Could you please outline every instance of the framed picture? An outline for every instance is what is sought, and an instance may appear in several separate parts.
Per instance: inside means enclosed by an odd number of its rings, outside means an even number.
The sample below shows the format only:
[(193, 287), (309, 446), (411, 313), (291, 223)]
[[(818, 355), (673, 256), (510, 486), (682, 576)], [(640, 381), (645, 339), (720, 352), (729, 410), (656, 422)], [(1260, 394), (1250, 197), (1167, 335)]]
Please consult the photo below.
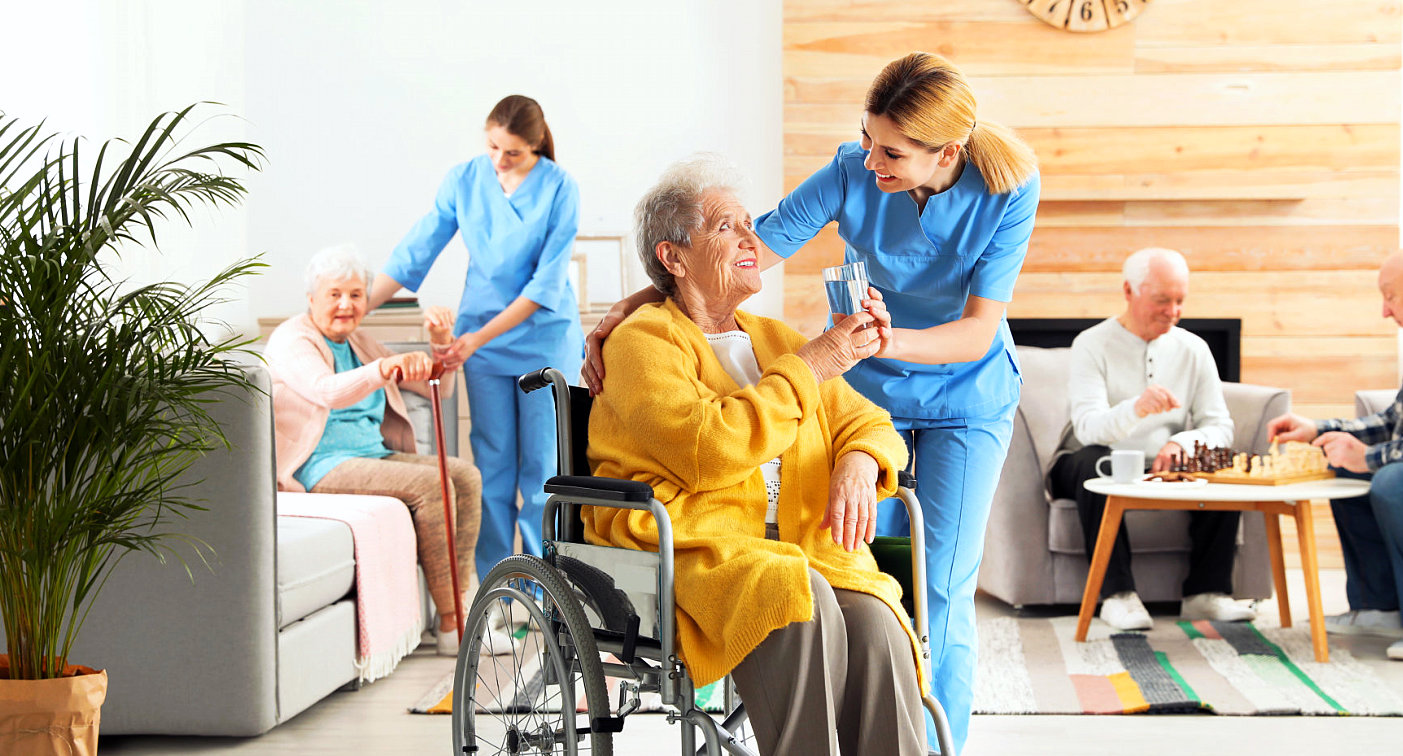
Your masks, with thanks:
[(626, 295), (625, 238), (620, 235), (577, 235), (572, 260), (576, 262), (578, 288), (582, 311), (604, 310)]

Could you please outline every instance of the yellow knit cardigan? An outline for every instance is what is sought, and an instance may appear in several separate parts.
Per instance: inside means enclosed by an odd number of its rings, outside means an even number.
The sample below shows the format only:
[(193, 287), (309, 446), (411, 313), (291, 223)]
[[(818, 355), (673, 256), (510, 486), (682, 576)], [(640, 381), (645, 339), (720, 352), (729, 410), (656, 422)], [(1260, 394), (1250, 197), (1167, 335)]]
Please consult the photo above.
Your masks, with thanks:
[[(886, 413), (838, 378), (818, 384), (810, 368), (794, 353), (806, 340), (783, 323), (737, 311), (736, 322), (750, 337), (763, 375), (757, 384), (742, 388), (725, 372), (698, 326), (669, 301), (641, 307), (612, 333), (604, 346), (605, 390), (595, 399), (589, 424), (589, 457), (596, 475), (648, 482), (669, 513), (674, 529), (677, 645), (695, 683), (703, 686), (726, 675), (775, 629), (812, 618), (813, 604), (807, 569), (811, 566), (834, 587), (871, 594), (886, 603), (910, 634), (914, 662), (919, 658), (917, 642), (900, 607), (901, 587), (879, 570), (866, 544), (848, 553), (819, 525), (826, 509), (833, 462), (846, 451), (861, 450), (879, 461), (879, 498), (893, 495), (908, 452)], [(586, 507), (583, 516), (590, 543), (657, 551), (657, 530), (651, 515), (639, 511)], [(765, 539), (766, 492), (760, 466), (778, 455), (781, 459), (781, 487), (778, 504), (779, 541)], [(922, 691), (926, 686), (924, 665), (917, 663)]]

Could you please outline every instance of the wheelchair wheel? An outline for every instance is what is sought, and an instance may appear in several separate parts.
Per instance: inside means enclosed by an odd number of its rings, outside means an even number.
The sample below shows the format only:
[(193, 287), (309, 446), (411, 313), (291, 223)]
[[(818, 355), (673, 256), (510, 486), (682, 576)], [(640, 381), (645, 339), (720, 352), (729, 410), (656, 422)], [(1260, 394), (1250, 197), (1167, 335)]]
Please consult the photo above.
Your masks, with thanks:
[[(612, 733), (593, 731), (610, 722), (609, 700), (595, 640), (575, 595), (550, 565), (534, 556), (518, 555), (506, 558), (491, 570), (483, 581), (467, 618), (454, 678), (452, 723), (454, 754), (612, 754)], [(520, 603), (528, 615), (525, 629), (518, 629), (511, 649), (490, 648), (486, 632), (493, 610), (510, 617), (512, 601)], [(587, 713), (582, 719), (576, 710), (580, 693), (585, 695)]]

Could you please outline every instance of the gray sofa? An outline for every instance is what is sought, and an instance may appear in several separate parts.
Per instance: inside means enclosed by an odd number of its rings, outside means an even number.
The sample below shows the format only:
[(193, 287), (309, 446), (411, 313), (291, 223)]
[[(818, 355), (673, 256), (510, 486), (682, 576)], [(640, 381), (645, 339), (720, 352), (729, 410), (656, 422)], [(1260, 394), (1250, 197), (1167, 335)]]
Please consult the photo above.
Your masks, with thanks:
[(1355, 393), (1356, 417), (1363, 417), (1381, 412), (1389, 407), (1399, 392), (1395, 389), (1381, 389), (1377, 390), (1360, 390)]
[[(261, 393), (227, 397), (210, 408), (233, 447), (206, 456), (189, 472), (188, 480), (197, 482), (193, 494), (207, 509), (168, 526), (169, 530), (204, 540), (215, 552), (211, 570), (194, 560), (190, 547), (172, 544), (190, 565), (193, 581), (175, 560), (162, 564), (144, 553), (124, 557), (96, 601), (69, 659), (108, 671), (110, 688), (102, 710), (102, 734), (258, 735), (296, 715), (330, 693), (357, 680), (353, 545), (349, 528), (333, 520), (277, 516), (271, 384), (267, 368), (249, 365), (246, 370)], [(427, 401), (414, 396), (411, 410), (421, 450), (433, 454), (431, 414)], [(445, 400), (446, 451), (456, 453), (457, 423), (456, 396)], [(421, 599), (426, 621), (433, 615), (421, 579)]]
[[(979, 581), (979, 588), (1012, 605), (1080, 604), (1088, 568), (1075, 502), (1068, 499), (1051, 500), (1044, 479), (1069, 418), (1065, 389), (1069, 368), (1069, 350), (1019, 346), (1018, 350), (1024, 382), (1010, 447), (992, 505)], [(1132, 568), (1140, 595), (1147, 601), (1180, 600), (1181, 584), (1187, 572), (1187, 512), (1136, 512), (1125, 515), (1133, 557)], [(1266, 425), (1270, 419), (1289, 410), (1290, 398), (1288, 390), (1229, 382), (1223, 386), (1228, 408), (1236, 426), (1234, 446), (1260, 452), (1267, 448)], [(1234, 593), (1240, 598), (1267, 598), (1273, 593), (1263, 517), (1253, 514), (1242, 515), (1233, 577)]]

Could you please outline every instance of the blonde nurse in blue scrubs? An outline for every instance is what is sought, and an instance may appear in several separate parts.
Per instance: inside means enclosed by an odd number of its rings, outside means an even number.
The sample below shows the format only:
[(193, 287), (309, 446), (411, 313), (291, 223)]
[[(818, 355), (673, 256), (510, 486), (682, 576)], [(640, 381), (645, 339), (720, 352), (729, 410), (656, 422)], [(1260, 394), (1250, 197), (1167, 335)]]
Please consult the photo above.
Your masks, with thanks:
[[(540, 555), (544, 481), (553, 474), (556, 457), (553, 410), (548, 392), (523, 394), (514, 385), (517, 375), (549, 365), (572, 377), (580, 368), (584, 348), (576, 295), (568, 277), (571, 253), (578, 228), (579, 194), (575, 181), (554, 160), (554, 142), (538, 102), (516, 94), (501, 100), (486, 118), (486, 153), (451, 169), (439, 188), (432, 208), (401, 241), (372, 287), (370, 306), (380, 305), (402, 287), (417, 290), (433, 263), (455, 234), (460, 234), (469, 256), (465, 285), (453, 326), (453, 346), (438, 356), (448, 364), (463, 364), (472, 421), (470, 439), (474, 460), (483, 477), (482, 520), (476, 554), (476, 570), (480, 577), (513, 551), (513, 534), (519, 530), (524, 550)], [(445, 308), (435, 308), (429, 316), (454, 318)], [(523, 502), (519, 512), (516, 503), (518, 491)]]
[[(867, 92), (858, 141), (840, 144), (833, 159), (755, 223), (755, 232), (776, 255), (762, 256), (762, 265), (790, 257), (832, 221), (846, 244), (845, 262), (865, 261), (871, 285), (867, 307), (882, 319), (889, 313), (893, 337), (883, 351), (853, 368), (844, 376), (856, 389), (887, 410), (912, 447), (925, 526), (933, 693), (947, 710), (957, 745), (962, 748), (968, 731), (977, 651), (974, 594), (991, 500), (1005, 458), (1021, 385), (1019, 366), (1005, 316), (1032, 232), (1040, 187), (1034, 152), (1007, 129), (976, 117), (975, 98), (961, 73), (942, 57), (918, 52), (888, 64)], [(878, 531), (897, 535), (909, 528), (903, 511), (888, 502), (878, 516)], [(591, 336), (591, 359), (585, 369), (586, 382), (598, 389), (597, 342), (619, 319), (609, 316)], [(653, 295), (643, 291), (618, 304), (610, 316), (620, 315)]]

